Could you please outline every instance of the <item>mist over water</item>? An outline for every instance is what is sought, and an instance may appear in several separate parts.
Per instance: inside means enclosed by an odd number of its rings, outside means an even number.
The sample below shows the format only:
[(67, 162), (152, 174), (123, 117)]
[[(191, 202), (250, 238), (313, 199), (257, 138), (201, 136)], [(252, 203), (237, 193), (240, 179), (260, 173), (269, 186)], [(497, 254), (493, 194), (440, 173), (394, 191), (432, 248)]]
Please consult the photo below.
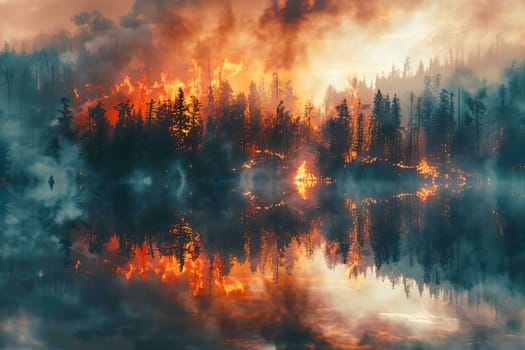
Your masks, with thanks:
[[(522, 215), (525, 205), (523, 186), (512, 183), (465, 188), (460, 191), (441, 188), (429, 198), (418, 196), (417, 190), (369, 195), (365, 186), (343, 184), (317, 185), (307, 188), (307, 201), (290, 185), (279, 197), (248, 191), (245, 180), (202, 190), (193, 181), (173, 180), (166, 186), (139, 174), (108, 192), (88, 188), (88, 183), (74, 183), (85, 193), (60, 191), (60, 175), (52, 192), (47, 184), (35, 184), (22, 192), (2, 190), (2, 258), (0, 263), (2, 306), (2, 347), (37, 349), (113, 347), (136, 349), (193, 348), (389, 348), (497, 348), (518, 349), (523, 342), (524, 266)], [(78, 213), (61, 222), (58, 213), (68, 209), (68, 200), (78, 203)], [(54, 198), (54, 207), (41, 198)], [(28, 205), (35, 208), (22, 219)]]

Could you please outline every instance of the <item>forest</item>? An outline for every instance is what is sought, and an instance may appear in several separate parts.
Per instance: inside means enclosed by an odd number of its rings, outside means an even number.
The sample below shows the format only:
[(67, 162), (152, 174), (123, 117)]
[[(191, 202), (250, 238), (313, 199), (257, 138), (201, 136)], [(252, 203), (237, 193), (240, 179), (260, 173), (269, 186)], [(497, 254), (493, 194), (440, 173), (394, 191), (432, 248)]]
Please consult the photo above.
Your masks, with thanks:
[[(4, 107), (1, 112), (4, 129), (1, 149), (3, 182), (14, 183), (44, 180), (31, 178), (22, 167), (9, 161), (16, 149), (11, 149), (14, 137), (21, 143), (24, 136), (33, 139), (35, 151), (59, 165), (74, 146), (77, 151), (73, 158), (83, 164), (73, 171), (111, 182), (117, 182), (139, 169), (148, 172), (155, 178), (164, 176), (175, 163), (187, 172), (189, 179), (207, 178), (217, 180), (229, 177), (261, 153), (284, 165), (299, 157), (312, 156), (320, 179), (336, 179), (342, 176), (376, 176), (394, 180), (404, 172), (409, 172), (423, 161), (436, 166), (444, 173), (450, 173), (455, 167), (487, 178), (495, 172), (504, 176), (521, 176), (525, 165), (523, 150), (525, 139), (524, 111), (521, 102), (525, 96), (525, 63), (513, 63), (503, 71), (500, 82), (492, 84), (479, 78), (462, 63), (444, 64), (433, 62), (426, 68), (421, 64), (416, 73), (409, 75), (407, 65), (402, 75), (395, 69), (386, 77), (378, 77), (375, 89), (356, 79), (350, 82), (353, 87), (347, 94), (329, 87), (325, 94), (324, 110), (308, 100), (302, 104), (290, 81), (283, 85), (276, 72), (269, 87), (252, 81), (247, 93), (234, 91), (227, 80), (210, 80), (205, 94), (188, 96), (183, 87), (171, 87), (173, 98), (160, 95), (158, 99), (139, 99), (126, 95), (133, 87), (117, 92), (101, 85), (97, 89), (77, 74), (70, 65), (61, 62), (60, 52), (48, 49), (30, 53), (13, 51), (7, 44), (0, 55), (2, 100)], [(401, 92), (391, 91), (395, 85), (405, 87)], [(87, 96), (81, 96), (78, 86), (83, 86)], [(91, 60), (104, 56), (102, 52), (94, 55)], [(19, 135), (9, 131), (19, 127)], [(114, 96), (107, 96), (105, 91), (113, 91)], [(415, 91), (406, 91), (412, 85)], [(372, 100), (361, 99), (360, 94)]]

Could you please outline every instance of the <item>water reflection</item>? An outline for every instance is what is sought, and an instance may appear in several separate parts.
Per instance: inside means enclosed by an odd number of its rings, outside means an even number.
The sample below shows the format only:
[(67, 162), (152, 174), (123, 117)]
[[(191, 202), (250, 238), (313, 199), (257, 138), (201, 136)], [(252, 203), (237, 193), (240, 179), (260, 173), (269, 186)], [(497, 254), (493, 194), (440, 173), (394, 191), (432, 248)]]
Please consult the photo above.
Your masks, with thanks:
[[(3, 192), (0, 212), (6, 225), (2, 233), (0, 296), (0, 347), (38, 349), (126, 348), (133, 349), (216, 348), (300, 349), (305, 348), (415, 348), (519, 348), (523, 342), (525, 243), (525, 199), (519, 191), (502, 192), (490, 187), (465, 189), (461, 192), (444, 188), (427, 197), (419, 194), (421, 188), (366, 192), (351, 192), (346, 184), (326, 184), (308, 187), (308, 193), (298, 193), (285, 186), (265, 197), (265, 192), (221, 184), (186, 184), (187, 188), (175, 198), (167, 185), (138, 190), (136, 186), (99, 185), (66, 197), (85, 209), (79, 219), (58, 222), (55, 207), (42, 207), (14, 193)], [(35, 214), (20, 215), (31, 208)]]

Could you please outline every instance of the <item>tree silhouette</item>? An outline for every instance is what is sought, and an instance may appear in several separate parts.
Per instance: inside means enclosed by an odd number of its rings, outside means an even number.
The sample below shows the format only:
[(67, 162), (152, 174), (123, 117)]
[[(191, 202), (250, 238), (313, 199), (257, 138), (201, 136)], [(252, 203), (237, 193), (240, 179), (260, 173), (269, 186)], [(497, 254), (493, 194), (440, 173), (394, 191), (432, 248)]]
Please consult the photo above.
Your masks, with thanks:
[(74, 130), (74, 124), (73, 126), (74, 118), (70, 101), (66, 97), (62, 97), (60, 101), (61, 105), (59, 110), (60, 115), (58, 119), (58, 126), (59, 134), (63, 136), (66, 140), (72, 141), (76, 138), (76, 133)]

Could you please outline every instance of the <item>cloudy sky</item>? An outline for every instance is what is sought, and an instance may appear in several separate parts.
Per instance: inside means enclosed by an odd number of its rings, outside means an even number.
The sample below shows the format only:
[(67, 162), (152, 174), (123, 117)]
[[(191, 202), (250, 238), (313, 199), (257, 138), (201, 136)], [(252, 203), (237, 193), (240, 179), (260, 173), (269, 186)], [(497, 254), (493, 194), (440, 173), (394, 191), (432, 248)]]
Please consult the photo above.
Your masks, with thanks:
[[(92, 47), (112, 41), (136, 40), (135, 45), (144, 47), (144, 37), (154, 46), (172, 44), (177, 46), (177, 60), (182, 54), (189, 59), (194, 58), (203, 66), (208, 62), (223, 61), (225, 57), (234, 62), (243, 62), (246, 75), (251, 79), (262, 73), (278, 71), (303, 85), (314, 86), (332, 84), (340, 88), (344, 83), (344, 77), (356, 75), (372, 80), (378, 73), (391, 71), (392, 65), (402, 67), (406, 57), (410, 56), (415, 67), (420, 59), (425, 61), (437, 55), (444, 57), (450, 54), (465, 54), (486, 50), (499, 38), (525, 47), (525, 32), (522, 16), (525, 11), (525, 2), (518, 0), (453, 0), (435, 1), (425, 0), (371, 1), (349, 0), (262, 0), (250, 2), (239, 0), (113, 0), (0, 0), (0, 38), (7, 42), (31, 48), (35, 36), (52, 33), (65, 29), (74, 34), (81, 30), (71, 19), (81, 12), (99, 11), (102, 17), (111, 20), (115, 26), (110, 30), (94, 31), (90, 38)], [(164, 62), (155, 61), (155, 65), (168, 65), (176, 56), (166, 53)]]

